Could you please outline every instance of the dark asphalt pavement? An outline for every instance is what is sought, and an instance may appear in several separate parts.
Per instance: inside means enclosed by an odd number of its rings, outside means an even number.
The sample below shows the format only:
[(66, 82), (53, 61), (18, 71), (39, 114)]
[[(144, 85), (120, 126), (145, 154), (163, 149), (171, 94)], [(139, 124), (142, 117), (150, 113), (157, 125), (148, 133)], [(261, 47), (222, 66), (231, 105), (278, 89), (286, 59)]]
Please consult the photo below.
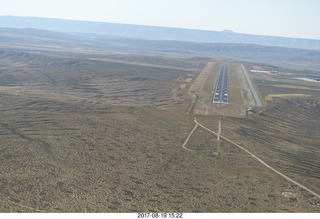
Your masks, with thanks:
[(228, 104), (228, 68), (227, 64), (223, 63), (221, 67), (219, 77), (217, 82), (213, 99), (213, 103), (221, 103)]

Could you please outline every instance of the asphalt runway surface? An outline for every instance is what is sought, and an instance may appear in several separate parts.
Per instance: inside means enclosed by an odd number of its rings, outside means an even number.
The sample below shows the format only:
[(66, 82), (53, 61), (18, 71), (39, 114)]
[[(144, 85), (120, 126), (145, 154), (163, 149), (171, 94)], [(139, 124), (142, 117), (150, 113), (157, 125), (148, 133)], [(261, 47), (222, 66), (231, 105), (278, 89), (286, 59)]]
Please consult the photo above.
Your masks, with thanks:
[(213, 100), (213, 103), (219, 103), (228, 104), (228, 68), (227, 64), (223, 63), (221, 67), (219, 76), (218, 80), (216, 84)]

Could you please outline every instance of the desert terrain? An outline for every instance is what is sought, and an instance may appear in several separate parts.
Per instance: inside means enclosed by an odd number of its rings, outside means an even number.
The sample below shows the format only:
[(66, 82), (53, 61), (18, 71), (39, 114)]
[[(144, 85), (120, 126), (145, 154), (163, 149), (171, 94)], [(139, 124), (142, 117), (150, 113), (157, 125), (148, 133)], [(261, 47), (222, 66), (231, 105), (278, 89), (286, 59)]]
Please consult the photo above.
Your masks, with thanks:
[[(319, 97), (320, 83), (297, 80), (308, 75), (316, 75), (319, 70), (309, 69), (307, 73), (293, 64), (286, 68), (264, 62), (257, 62), (212, 56), (194, 57), (181, 51), (176, 52), (151, 50), (146, 53), (144, 47), (134, 53), (132, 48), (100, 46), (80, 43), (76, 44), (59, 44), (49, 39), (44, 45), (21, 41), (15, 45), (6, 43), (0, 44), (0, 195), (0, 212), (320, 212), (320, 159), (320, 101)], [(214, 88), (222, 62), (229, 65), (229, 104), (216, 104), (212, 102)], [(236, 143), (281, 173), (310, 190), (308, 191), (263, 165), (250, 154), (239, 148)], [(258, 108), (246, 76), (246, 71), (263, 105)]]

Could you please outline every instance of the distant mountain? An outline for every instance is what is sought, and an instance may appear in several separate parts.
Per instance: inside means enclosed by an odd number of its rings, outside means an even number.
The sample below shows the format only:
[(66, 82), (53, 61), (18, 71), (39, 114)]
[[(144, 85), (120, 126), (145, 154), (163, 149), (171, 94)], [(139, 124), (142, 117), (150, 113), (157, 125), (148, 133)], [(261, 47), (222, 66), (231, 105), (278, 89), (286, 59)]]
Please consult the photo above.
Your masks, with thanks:
[(282, 37), (266, 36), (242, 34), (227, 30), (221, 32), (217, 31), (209, 31), (186, 29), (159, 27), (137, 25), (119, 24), (98, 22), (80, 21), (57, 19), (30, 17), (0, 16), (0, 27), (15, 28), (33, 28), (45, 30), (69, 33), (78, 33), (97, 34), (121, 37), (137, 39), (158, 40), (164, 40), (183, 41), (207, 43), (233, 43), (252, 44), (270, 46), (274, 46), (305, 49), (320, 50), (320, 40), (303, 39)]
[[(76, 34), (72, 33), (65, 33), (42, 30), (30, 28), (25, 29), (3, 28), (0, 27), (0, 56), (4, 54), (9, 56), (13, 55), (12, 51), (19, 51), (22, 55), (17, 58), (17, 60), (22, 60), (29, 57), (30, 51), (33, 55), (45, 51), (46, 54), (53, 54), (76, 52), (80, 56), (79, 51), (86, 52), (81, 55), (88, 54), (102, 56), (110, 54), (124, 54), (129, 52), (131, 54), (174, 55), (192, 58), (195, 57), (219, 57), (230, 58), (253, 62), (261, 62), (286, 67), (291, 67), (302, 70), (309, 69), (314, 69), (318, 70), (320, 67), (320, 50), (310, 50), (293, 48), (277, 47), (249, 44), (229, 43), (205, 43), (177, 41), (133, 39), (121, 37), (80, 33)], [(37, 61), (45, 57), (37, 57)]]

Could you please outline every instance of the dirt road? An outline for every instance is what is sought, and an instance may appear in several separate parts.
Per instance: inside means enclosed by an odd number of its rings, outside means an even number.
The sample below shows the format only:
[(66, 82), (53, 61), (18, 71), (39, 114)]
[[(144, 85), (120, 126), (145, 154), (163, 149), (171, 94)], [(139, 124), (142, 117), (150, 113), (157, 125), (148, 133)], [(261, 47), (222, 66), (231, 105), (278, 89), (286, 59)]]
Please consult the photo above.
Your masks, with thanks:
[(201, 124), (197, 121), (196, 117), (195, 116), (194, 121), (196, 124), (193, 129), (190, 133), (184, 144), (185, 145), (189, 140), (195, 129), (199, 126), (212, 133), (218, 137), (216, 138), (221, 138), (239, 148), (250, 155), (252, 157), (258, 161), (260, 163), (277, 174), (281, 176), (292, 183), (301, 188), (307, 191), (311, 194), (320, 199), (320, 195), (304, 186), (277, 170), (272, 167), (265, 162), (261, 159), (252, 153), (248, 150), (244, 148), (235, 142), (221, 135), (220, 136), (221, 124), (219, 124), (219, 133), (217, 133), (213, 131)]
[(250, 88), (255, 100), (256, 104), (256, 106), (261, 107), (262, 105), (262, 103), (257, 93), (256, 92), (256, 91), (247, 72), (244, 66), (245, 65), (241, 65), (243, 71), (248, 83)]
[(186, 145), (194, 132), (198, 126), (198, 123), (196, 122), (196, 118), (194, 118), (195, 124), (194, 128), (192, 129), (185, 141), (182, 146), (184, 150), (185, 149), (189, 151), (194, 151), (192, 150), (187, 148)]

